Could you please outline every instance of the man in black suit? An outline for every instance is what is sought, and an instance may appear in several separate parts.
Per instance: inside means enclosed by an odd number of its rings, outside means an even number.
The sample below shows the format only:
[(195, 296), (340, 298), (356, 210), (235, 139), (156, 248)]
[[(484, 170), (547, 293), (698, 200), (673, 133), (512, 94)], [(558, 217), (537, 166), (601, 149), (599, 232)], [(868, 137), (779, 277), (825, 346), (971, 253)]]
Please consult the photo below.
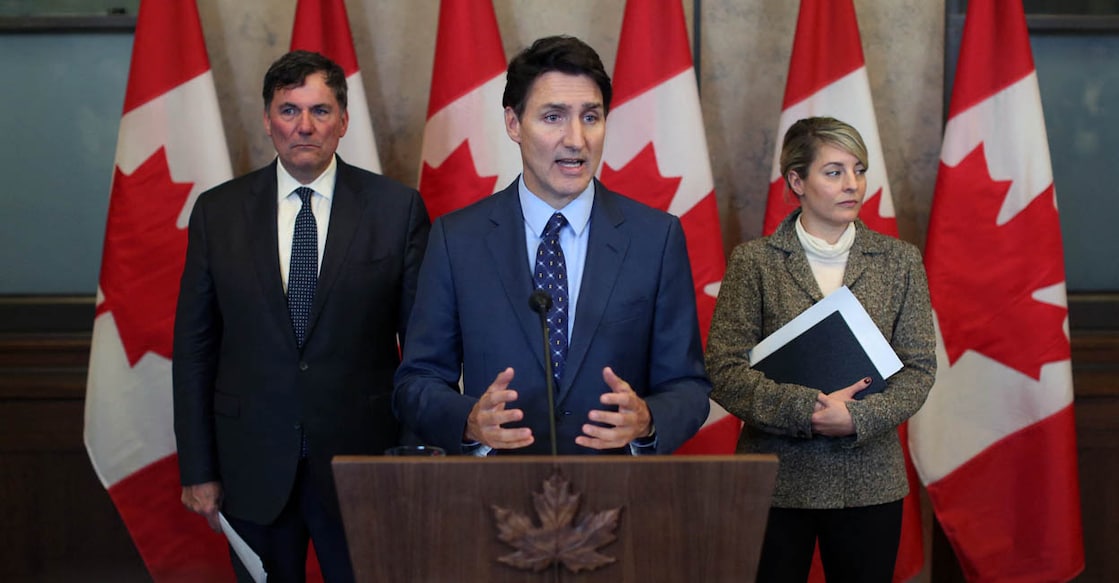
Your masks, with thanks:
[[(378, 454), (398, 442), (399, 427), (391, 412), (392, 377), (399, 362), (398, 342), (403, 342), (430, 223), (418, 193), (384, 177), (348, 165), (334, 154), (348, 123), (345, 75), (339, 65), (316, 53), (295, 50), (274, 62), (264, 77), (264, 127), (279, 155), (272, 164), (212, 189), (198, 199), (190, 218), (188, 247), (175, 322), (173, 366), (175, 425), (184, 504), (218, 529), (219, 510), (262, 559), (270, 581), (303, 581), (308, 539), (312, 539), (326, 581), (353, 581), (329, 463), (335, 454)], [(243, 565), (233, 557), (239, 580), (248, 577)]]

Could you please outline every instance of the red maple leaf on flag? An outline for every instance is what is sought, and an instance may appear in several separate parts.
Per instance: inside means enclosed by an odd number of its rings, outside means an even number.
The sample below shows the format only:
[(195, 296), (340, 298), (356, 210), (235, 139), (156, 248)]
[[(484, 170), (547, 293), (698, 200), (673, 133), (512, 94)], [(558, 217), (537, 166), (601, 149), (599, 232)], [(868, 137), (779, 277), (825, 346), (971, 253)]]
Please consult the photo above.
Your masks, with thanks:
[(481, 176), (478, 172), (467, 140), (465, 140), (436, 168), (424, 161), (420, 181), (420, 190), (431, 220), (493, 194), (498, 175), (488, 176)]
[(938, 316), (949, 360), (953, 363), (969, 348), (1038, 380), (1043, 364), (1070, 358), (1070, 345), (1063, 328), (1068, 309), (1033, 299), (1034, 292), (1065, 281), (1059, 221), (1052, 184), (1005, 224), (997, 225), (997, 218), (1012, 182), (994, 180), (989, 173), (984, 149), (981, 144), (955, 167), (940, 164), (932, 223), (929, 230), (927, 267), (933, 304)]
[(896, 217), (885, 217), (880, 214), (880, 204), (883, 198), (882, 188), (875, 193), (870, 198), (864, 199), (864, 203), (859, 213), (859, 217), (867, 227), (879, 233), (896, 237), (899, 235)]
[(187, 240), (185, 231), (176, 227), (176, 221), (193, 187), (193, 183), (174, 183), (170, 174), (165, 149), (161, 147), (131, 174), (125, 174), (117, 167), (114, 174), (100, 280), (104, 301), (97, 307), (97, 315), (112, 311), (129, 363), (132, 367), (149, 351), (171, 359), (174, 319), (179, 283), (185, 259)]
[(604, 163), (600, 180), (610, 189), (640, 201), (647, 205), (663, 211), (667, 211), (682, 181), (681, 177), (663, 177), (657, 167), (654, 144), (650, 142), (627, 164), (617, 170)]

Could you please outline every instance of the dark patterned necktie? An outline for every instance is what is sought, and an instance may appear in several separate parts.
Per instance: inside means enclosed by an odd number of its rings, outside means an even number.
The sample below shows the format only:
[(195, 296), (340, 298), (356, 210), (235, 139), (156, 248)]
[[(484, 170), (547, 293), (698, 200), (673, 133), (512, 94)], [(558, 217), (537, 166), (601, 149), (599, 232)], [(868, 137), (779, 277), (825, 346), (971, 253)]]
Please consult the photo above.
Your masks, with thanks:
[(303, 204), (296, 216), (289, 269), (287, 296), (289, 311), (298, 346), (302, 348), (305, 338), (307, 325), (317, 282), (317, 264), (318, 260), (317, 227), (311, 204), (313, 189), (301, 187), (295, 190)]
[(535, 287), (551, 295), (553, 303), (547, 314), (549, 342), (553, 364), (553, 376), (557, 386), (562, 377), (568, 346), (567, 336), (569, 312), (568, 282), (564, 255), (559, 243), (560, 231), (567, 223), (566, 218), (559, 212), (553, 214), (545, 227), (536, 255)]

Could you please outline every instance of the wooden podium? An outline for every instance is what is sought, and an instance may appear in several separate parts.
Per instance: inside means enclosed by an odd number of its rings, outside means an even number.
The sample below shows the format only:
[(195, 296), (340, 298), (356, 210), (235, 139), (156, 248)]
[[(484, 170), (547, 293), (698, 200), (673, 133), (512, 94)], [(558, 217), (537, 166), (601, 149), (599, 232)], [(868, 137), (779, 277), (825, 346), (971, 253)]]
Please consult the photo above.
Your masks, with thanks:
[[(400, 583), (611, 582), (753, 582), (777, 470), (775, 456), (736, 455), (732, 456), (672, 456), (450, 457), (336, 457), (332, 465), (357, 582)], [(531, 527), (538, 543), (540, 527), (557, 516), (572, 527), (563, 529), (565, 543), (586, 539), (592, 547), (565, 554), (613, 561), (591, 570), (572, 571), (563, 560), (538, 571), (514, 567), (498, 559), (531, 555), (525, 537), (511, 543), (499, 539), (499, 520), (506, 533)], [(579, 498), (575, 511), (554, 508), (557, 491), (566, 502)], [(616, 518), (612, 531), (605, 524), (611, 516)]]

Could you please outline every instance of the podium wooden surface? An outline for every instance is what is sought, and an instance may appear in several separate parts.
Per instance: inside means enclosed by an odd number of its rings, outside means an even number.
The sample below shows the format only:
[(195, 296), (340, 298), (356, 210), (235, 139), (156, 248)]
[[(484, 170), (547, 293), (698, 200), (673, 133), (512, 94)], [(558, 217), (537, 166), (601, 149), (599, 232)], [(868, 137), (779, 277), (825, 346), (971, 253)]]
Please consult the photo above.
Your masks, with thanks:
[[(502, 457), (336, 457), (333, 463), (338, 492), (357, 582), (399, 583), (612, 582), (750, 582), (754, 577), (778, 465), (774, 456), (736, 455), (732, 456), (620, 456)], [(543, 492), (545, 480), (557, 472), (570, 482), (572, 492), (582, 496), (575, 520), (587, 513), (622, 507), (615, 540), (598, 551), (617, 560), (595, 571), (572, 573), (563, 567), (537, 572), (517, 570), (496, 560), (517, 550), (498, 539), (493, 505), (523, 513), (539, 525), (532, 494)]]

